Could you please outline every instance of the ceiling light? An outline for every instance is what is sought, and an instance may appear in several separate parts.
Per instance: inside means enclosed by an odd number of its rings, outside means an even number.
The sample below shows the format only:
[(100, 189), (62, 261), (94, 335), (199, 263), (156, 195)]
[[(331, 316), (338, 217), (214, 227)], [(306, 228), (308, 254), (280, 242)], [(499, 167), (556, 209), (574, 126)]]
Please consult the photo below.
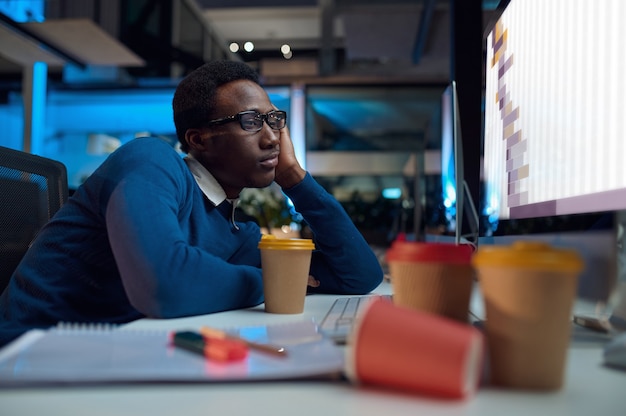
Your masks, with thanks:
[(250, 52), (252, 52), (254, 50), (254, 46), (253, 42), (249, 41), (246, 41), (243, 46), (245, 51)]
[(235, 53), (239, 51), (239, 46), (236, 42), (232, 42), (231, 44), (230, 42), (229, 48), (231, 52)]
[(280, 49), (282, 54), (285, 55), (290, 54), (291, 50), (290, 46), (287, 44), (283, 44)]

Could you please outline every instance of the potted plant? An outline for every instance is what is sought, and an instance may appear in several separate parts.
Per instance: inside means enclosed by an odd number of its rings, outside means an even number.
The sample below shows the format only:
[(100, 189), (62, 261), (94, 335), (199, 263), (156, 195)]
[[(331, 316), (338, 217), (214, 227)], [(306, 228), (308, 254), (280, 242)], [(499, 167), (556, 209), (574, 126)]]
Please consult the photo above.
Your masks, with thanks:
[(240, 194), (238, 207), (247, 215), (254, 218), (261, 228), (263, 233), (276, 235), (278, 237), (291, 238), (295, 238), (299, 237), (301, 217), (295, 210), (293, 206), (288, 199), (282, 192), (279, 186), (274, 183), (266, 188), (246, 188)]

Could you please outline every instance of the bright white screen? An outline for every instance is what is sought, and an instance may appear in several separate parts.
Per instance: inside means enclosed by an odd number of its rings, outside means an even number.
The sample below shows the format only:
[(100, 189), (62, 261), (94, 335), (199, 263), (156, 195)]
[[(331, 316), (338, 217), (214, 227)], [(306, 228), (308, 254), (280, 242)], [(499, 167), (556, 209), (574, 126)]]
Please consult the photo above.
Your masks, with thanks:
[(486, 185), (486, 214), (499, 219), (522, 218), (626, 209), (626, 81), (626, 0), (511, 0), (495, 27), (487, 36), (486, 64), (484, 174)]

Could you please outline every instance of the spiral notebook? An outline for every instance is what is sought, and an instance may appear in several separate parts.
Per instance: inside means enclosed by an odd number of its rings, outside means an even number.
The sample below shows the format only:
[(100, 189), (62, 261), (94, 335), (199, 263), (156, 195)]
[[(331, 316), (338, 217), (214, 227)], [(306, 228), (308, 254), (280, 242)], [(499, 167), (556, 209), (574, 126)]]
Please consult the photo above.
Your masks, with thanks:
[(170, 332), (157, 330), (144, 331), (84, 326), (62, 326), (47, 330), (31, 330), (0, 351), (0, 386), (77, 384), (92, 383), (202, 382), (253, 381), (302, 378), (335, 377), (343, 370), (343, 352), (331, 341), (321, 335), (312, 321), (285, 324), (239, 328), (227, 331), (250, 341), (271, 343), (285, 347), (289, 354), (285, 357), (278, 357), (252, 350), (245, 360), (234, 363), (221, 363), (173, 346), (170, 341)]

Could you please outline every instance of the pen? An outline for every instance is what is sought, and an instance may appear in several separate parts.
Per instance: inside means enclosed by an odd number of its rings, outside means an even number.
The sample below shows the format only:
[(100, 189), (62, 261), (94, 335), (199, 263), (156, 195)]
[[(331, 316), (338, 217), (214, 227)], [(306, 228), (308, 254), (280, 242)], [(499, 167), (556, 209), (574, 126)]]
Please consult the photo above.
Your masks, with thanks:
[(190, 331), (182, 331), (173, 333), (173, 344), (178, 347), (205, 356), (206, 358), (222, 362), (240, 361), (247, 357), (248, 353), (248, 347), (242, 342), (235, 340), (213, 338), (209, 339), (198, 333)]
[(255, 350), (281, 357), (287, 357), (287, 352), (285, 348), (280, 346), (269, 344), (252, 342), (245, 339), (228, 333), (222, 330), (221, 330), (204, 326), (200, 328), (200, 333), (208, 339), (218, 339), (238, 341), (243, 342), (248, 347)]

